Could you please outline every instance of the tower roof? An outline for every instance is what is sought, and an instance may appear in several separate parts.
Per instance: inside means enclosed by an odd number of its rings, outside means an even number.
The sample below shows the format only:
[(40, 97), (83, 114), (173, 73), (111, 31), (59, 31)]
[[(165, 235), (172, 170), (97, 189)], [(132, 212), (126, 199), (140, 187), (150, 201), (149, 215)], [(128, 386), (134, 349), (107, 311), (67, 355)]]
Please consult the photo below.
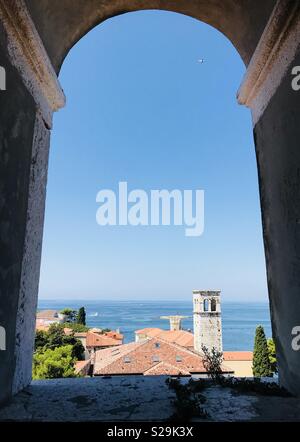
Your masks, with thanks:
[(220, 296), (221, 292), (221, 290), (193, 290), (193, 295), (210, 296)]

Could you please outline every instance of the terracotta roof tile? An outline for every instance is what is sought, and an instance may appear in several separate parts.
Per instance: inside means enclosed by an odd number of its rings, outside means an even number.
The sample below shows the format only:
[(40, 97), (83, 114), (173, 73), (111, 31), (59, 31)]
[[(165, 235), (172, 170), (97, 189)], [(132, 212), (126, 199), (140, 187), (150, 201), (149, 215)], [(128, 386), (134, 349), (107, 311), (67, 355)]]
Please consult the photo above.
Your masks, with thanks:
[(103, 333), (107, 336), (110, 337), (111, 337), (118, 340), (123, 340), (124, 337), (123, 334), (117, 332), (113, 330), (112, 330), (108, 332)]
[(91, 360), (89, 359), (90, 360), (78, 361), (75, 364), (75, 373), (78, 374), (82, 373), (83, 372), (88, 370), (91, 364)]
[(134, 342), (122, 345), (115, 349), (108, 349), (96, 351), (94, 371), (94, 375), (119, 374), (153, 374), (165, 374), (168, 370), (172, 373), (178, 374), (179, 372), (183, 374), (201, 373), (205, 373), (206, 371), (203, 365), (203, 360), (201, 356), (187, 349), (175, 344), (167, 342), (158, 338), (153, 338), (146, 341), (138, 342)]
[(181, 368), (164, 362), (157, 363), (159, 364), (153, 366), (149, 369), (144, 372), (144, 375), (167, 375), (171, 376), (188, 375), (189, 377), (190, 373), (189, 372)]
[(184, 330), (172, 331), (168, 330), (168, 331), (163, 330), (157, 337), (158, 337), (168, 342), (170, 342), (175, 343), (184, 347), (193, 347), (194, 343), (194, 337), (192, 333)]
[(157, 328), (144, 328), (146, 329), (137, 330), (135, 333), (138, 335), (142, 334), (150, 338), (157, 337), (164, 340), (168, 342), (176, 343), (184, 347), (192, 348), (194, 344), (194, 340), (193, 333), (183, 330), (174, 331), (168, 330), (164, 330)]
[(36, 323), (36, 331), (48, 331), (50, 326), (51, 325), (39, 324), (41, 323)]
[(58, 320), (59, 318), (59, 312), (55, 310), (41, 310), (43, 311), (39, 311), (36, 315), (37, 319), (54, 320)]
[(224, 361), (252, 361), (253, 357), (253, 352), (249, 351), (224, 351), (223, 354)]
[(96, 333), (91, 332), (87, 332), (86, 337), (86, 346), (89, 347), (105, 347), (118, 346), (122, 344), (122, 340), (115, 339), (104, 334), (103, 335)]
[(154, 337), (161, 333), (162, 330), (159, 328), (143, 328), (145, 329), (136, 330), (135, 333), (138, 334), (144, 334), (150, 337)]

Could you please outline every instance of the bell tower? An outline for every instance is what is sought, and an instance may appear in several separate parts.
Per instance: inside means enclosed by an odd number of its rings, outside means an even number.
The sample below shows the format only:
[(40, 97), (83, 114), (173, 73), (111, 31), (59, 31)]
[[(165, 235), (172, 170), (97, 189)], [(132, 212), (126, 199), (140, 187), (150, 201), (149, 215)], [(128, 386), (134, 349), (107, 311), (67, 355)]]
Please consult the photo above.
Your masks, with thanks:
[(218, 351), (222, 353), (222, 331), (221, 314), (220, 291), (209, 291), (193, 290), (193, 310), (194, 332), (194, 349), (201, 354), (203, 345), (211, 351), (213, 347)]

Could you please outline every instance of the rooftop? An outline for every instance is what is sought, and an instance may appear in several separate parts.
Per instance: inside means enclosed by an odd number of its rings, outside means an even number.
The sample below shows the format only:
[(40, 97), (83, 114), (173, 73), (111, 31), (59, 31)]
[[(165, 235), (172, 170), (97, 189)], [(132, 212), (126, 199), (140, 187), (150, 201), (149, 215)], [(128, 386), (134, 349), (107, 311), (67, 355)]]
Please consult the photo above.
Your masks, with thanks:
[(122, 339), (116, 339), (113, 337), (103, 334), (94, 333), (90, 331), (86, 333), (86, 346), (89, 347), (103, 347), (120, 346), (122, 343)]
[(46, 320), (58, 319), (60, 314), (58, 311), (54, 310), (42, 310), (38, 312), (37, 311), (36, 318), (39, 319), (48, 319)]
[(249, 351), (223, 351), (223, 357), (224, 361), (252, 361), (253, 357), (253, 352)]
[[(159, 375), (163, 374), (186, 375), (206, 373), (202, 357), (190, 350), (174, 343), (155, 337), (144, 341), (131, 343), (122, 345), (115, 349), (107, 349), (96, 351), (94, 370), (94, 375), (147, 374), (154, 374)], [(224, 373), (233, 371), (223, 366)]]

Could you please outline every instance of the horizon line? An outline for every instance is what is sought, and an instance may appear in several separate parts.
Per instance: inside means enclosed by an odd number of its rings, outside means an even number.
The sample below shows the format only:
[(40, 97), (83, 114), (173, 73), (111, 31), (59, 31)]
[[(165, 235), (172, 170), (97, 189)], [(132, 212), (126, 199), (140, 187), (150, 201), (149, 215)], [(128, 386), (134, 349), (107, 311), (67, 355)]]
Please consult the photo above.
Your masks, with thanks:
[[(109, 302), (138, 302), (142, 303), (147, 302), (171, 302), (175, 301), (184, 302), (190, 301), (192, 304), (192, 299), (172, 298), (173, 299), (164, 298), (166, 299), (157, 298), (159, 299), (149, 299), (127, 298), (122, 299), (118, 298), (113, 299), (105, 298), (67, 298), (38, 298), (38, 302), (41, 301), (64, 301), (75, 302), (80, 301), (91, 302), (89, 301), (96, 302), (102, 301)], [(255, 303), (259, 302), (264, 303), (268, 303), (268, 299), (264, 300), (260, 299), (253, 299), (249, 300), (241, 299), (242, 300), (236, 299), (223, 299), (222, 302), (231, 302), (248, 303), (250, 302)]]

